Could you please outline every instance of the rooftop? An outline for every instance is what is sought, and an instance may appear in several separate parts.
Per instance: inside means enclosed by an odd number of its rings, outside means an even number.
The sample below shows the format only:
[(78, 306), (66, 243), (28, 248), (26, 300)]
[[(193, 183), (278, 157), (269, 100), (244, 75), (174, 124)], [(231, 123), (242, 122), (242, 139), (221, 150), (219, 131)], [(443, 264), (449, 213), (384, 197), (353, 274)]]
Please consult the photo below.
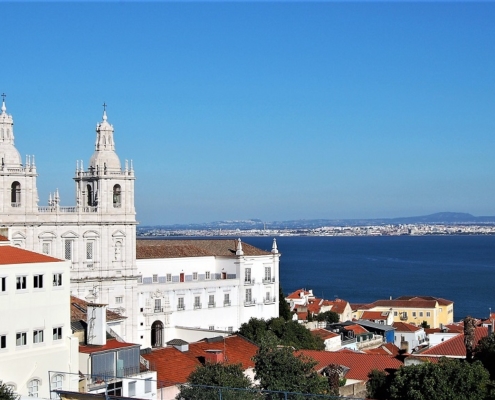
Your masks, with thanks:
[(36, 263), (59, 262), (63, 262), (63, 260), (48, 256), (44, 254), (37, 253), (16, 247), (10, 246), (0, 246), (0, 265), (19, 264)]
[(88, 354), (107, 351), (117, 349), (128, 347), (132, 347), (139, 346), (138, 344), (134, 344), (130, 343), (120, 342), (115, 339), (111, 339), (106, 341), (106, 345), (79, 345), (79, 352)]

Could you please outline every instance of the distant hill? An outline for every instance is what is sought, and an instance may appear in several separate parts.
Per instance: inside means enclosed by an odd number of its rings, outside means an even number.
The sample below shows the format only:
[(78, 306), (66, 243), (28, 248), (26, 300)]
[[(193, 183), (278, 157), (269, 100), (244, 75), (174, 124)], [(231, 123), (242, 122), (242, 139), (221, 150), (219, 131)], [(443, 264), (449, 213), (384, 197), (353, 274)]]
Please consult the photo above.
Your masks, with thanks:
[(229, 230), (241, 229), (239, 230), (258, 229), (306, 229), (317, 228), (325, 226), (360, 226), (396, 224), (495, 224), (495, 216), (474, 216), (468, 213), (446, 212), (441, 212), (423, 216), (407, 217), (372, 219), (315, 219), (307, 220), (303, 219), (299, 220), (264, 222), (260, 219), (238, 220), (218, 221), (206, 223), (182, 224), (151, 226), (144, 226), (138, 227), (139, 231), (154, 229), (171, 230), (218, 230), (222, 229)]

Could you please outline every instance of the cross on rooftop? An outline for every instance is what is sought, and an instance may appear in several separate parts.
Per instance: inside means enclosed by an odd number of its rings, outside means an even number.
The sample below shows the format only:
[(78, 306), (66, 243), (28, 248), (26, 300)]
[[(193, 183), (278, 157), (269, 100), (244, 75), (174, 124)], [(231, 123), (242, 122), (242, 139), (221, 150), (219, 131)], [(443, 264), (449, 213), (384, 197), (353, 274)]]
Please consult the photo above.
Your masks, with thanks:
[(5, 95), (5, 93), (1, 93), (3, 94), (1, 95), (3, 99), (3, 102), (5, 102), (6, 93)]
[(106, 107), (107, 107), (106, 103), (104, 101), (103, 108), (104, 106), (104, 111), (106, 111)]

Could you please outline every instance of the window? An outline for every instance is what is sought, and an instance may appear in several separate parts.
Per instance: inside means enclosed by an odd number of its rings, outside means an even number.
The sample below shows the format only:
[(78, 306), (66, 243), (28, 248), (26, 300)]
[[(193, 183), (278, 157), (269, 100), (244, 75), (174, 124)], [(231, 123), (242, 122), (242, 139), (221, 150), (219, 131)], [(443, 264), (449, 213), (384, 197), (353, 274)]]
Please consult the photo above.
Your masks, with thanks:
[(55, 327), (57, 328), (53, 328), (53, 340), (58, 340), (62, 339), (62, 327)]
[(246, 289), (245, 296), (245, 300), (247, 304), (248, 302), (248, 304), (252, 302), (252, 289)]
[(94, 241), (88, 241), (86, 244), (86, 260), (93, 260), (94, 258)]
[(0, 280), (0, 290), (1, 292), (5, 292), (6, 290), (6, 284), (7, 278), (5, 277), (1, 277)]
[(245, 271), (245, 282), (250, 283), (251, 281), (251, 268), (246, 268)]
[(20, 332), (16, 333), (16, 346), (25, 346), (27, 343), (27, 332)]
[(60, 273), (55, 273), (57, 274), (53, 274), (53, 286), (62, 286), (62, 274)]
[(113, 207), (116, 208), (120, 208), (121, 206), (121, 188), (118, 184), (113, 187)]
[(209, 328), (210, 331), (213, 331), (214, 329), (214, 325), (210, 325)]
[(412, 317), (416, 317), (416, 312), (412, 312)]
[(33, 343), (43, 343), (44, 339), (43, 332), (43, 330), (34, 330), (33, 333)]
[(145, 393), (150, 393), (152, 389), (152, 380), (151, 378), (147, 378), (146, 380), (145, 378)]
[(161, 307), (161, 299), (155, 299), (155, 303), (154, 308), (155, 312), (160, 312), (162, 310)]
[(423, 312), (419, 312), (419, 317), (423, 317)]
[(201, 308), (200, 296), (195, 296), (194, 301), (194, 308), (196, 309)]
[(17, 207), (20, 205), (21, 201), (21, 186), (19, 182), (16, 181), (12, 183), (11, 188), (11, 199), (12, 207)]
[(184, 303), (184, 299), (183, 297), (179, 297), (178, 300), (178, 304), (177, 308), (180, 312), (180, 310), (184, 310), (185, 308)]
[(271, 282), (271, 267), (265, 267), (265, 281), (267, 282)]
[(27, 289), (26, 288), (26, 283), (27, 277), (25, 276), (17, 276), (16, 279), (16, 286), (17, 290)]
[(426, 317), (430, 317), (431, 316), (430, 312), (426, 312)]
[(115, 302), (118, 304), (124, 303), (123, 302), (123, 297), (121, 296), (119, 296), (115, 298)]
[(91, 185), (88, 184), (87, 187), (87, 205), (89, 206), (93, 206), (93, 191)]
[(61, 390), (63, 387), (63, 376), (59, 374), (56, 375), (54, 375), (51, 380), (51, 388), (52, 392), (51, 394), (51, 399), (58, 399), (59, 397), (56, 393), (52, 391), (58, 390)]
[(27, 385), (28, 389), (28, 396), (33, 397), (38, 397), (38, 393), (39, 389), (40, 381), (36, 379), (32, 379), (34, 380), (29, 381)]
[(137, 283), (142, 283), (143, 281), (143, 280), (142, 276), (138, 276), (137, 281)]
[(172, 275), (169, 273), (167, 273), (166, 276), (166, 282), (172, 282)]
[(136, 381), (133, 381), (128, 383), (128, 397), (135, 396), (136, 394)]
[(43, 288), (43, 275), (34, 275), (33, 280), (33, 287), (38, 289)]
[(394, 316), (398, 316), (398, 312), (396, 311), (394, 311)]
[(42, 253), (48, 255), (50, 254), (50, 243), (48, 242), (43, 242), (42, 245)]
[(152, 282), (154, 283), (158, 283), (158, 276), (157, 274), (153, 274), (152, 278)]
[(196, 281), (198, 280), (198, 273), (197, 272), (193, 272), (193, 280)]
[(233, 333), (233, 326), (229, 326), (228, 328), (228, 332), (231, 333)]
[(2, 349), (6, 348), (6, 335), (0, 335), (0, 349)]
[(211, 276), (210, 271), (206, 271), (205, 274), (205, 278), (206, 280), (210, 280), (211, 278)]
[(225, 293), (224, 296), (224, 306), (230, 306), (231, 304), (230, 299), (230, 295), (229, 293)]
[(64, 256), (65, 260), (73, 261), (72, 260), (72, 253), (73, 241), (71, 240), (65, 240), (64, 243)]
[(210, 308), (215, 306), (215, 298), (214, 300), (215, 296), (213, 295), (209, 295), (208, 306), (209, 308), (210, 306)]

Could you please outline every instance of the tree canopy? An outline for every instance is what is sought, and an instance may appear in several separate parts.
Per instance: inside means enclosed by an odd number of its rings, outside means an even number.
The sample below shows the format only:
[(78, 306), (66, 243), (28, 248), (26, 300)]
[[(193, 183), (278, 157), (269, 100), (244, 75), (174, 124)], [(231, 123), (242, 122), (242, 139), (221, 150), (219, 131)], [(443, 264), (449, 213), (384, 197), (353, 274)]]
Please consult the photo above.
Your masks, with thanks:
[(322, 339), (312, 334), (307, 328), (295, 321), (287, 321), (282, 318), (274, 318), (266, 321), (262, 319), (251, 318), (248, 323), (242, 324), (238, 332), (243, 336), (256, 343), (257, 345), (261, 345), (262, 341), (269, 332), (276, 337), (278, 344), (287, 346), (291, 346), (297, 349), (324, 350), (324, 344)]
[(321, 394), (329, 391), (327, 380), (316, 372), (314, 368), (317, 363), (312, 359), (302, 356), (294, 356), (292, 348), (284, 346), (279, 346), (275, 337), (269, 333), (263, 338), (258, 351), (254, 357), (255, 365), (255, 379), (259, 380), (259, 386), (265, 390), (284, 391), (304, 393)]
[(495, 333), (480, 339), (474, 351), (474, 360), (479, 360), (488, 371), (492, 380), (495, 380)]
[(285, 299), (285, 296), (281, 285), (279, 285), (279, 317), (280, 317), (286, 320), (291, 320), (292, 314), (290, 310), (290, 306), (289, 305)]
[[(175, 399), (187, 400), (191, 399), (208, 400), (218, 400), (219, 396), (219, 390), (221, 390), (222, 398), (226, 400), (232, 400), (236, 399), (245, 400), (250, 400), (260, 398), (257, 393), (247, 391), (228, 389), (229, 388), (235, 388), (248, 389), (252, 388), (252, 384), (249, 378), (244, 375), (241, 364), (207, 363), (207, 364), (197, 367), (188, 378), (189, 385), (181, 385), (179, 393)], [(213, 388), (207, 386), (213, 386), (222, 387), (222, 389)], [(206, 385), (204, 386), (193, 386), (195, 385)]]
[(16, 395), (10, 387), (0, 381), (0, 400), (16, 400), (20, 397), (17, 395)]
[(339, 316), (336, 312), (330, 311), (325, 311), (327, 312), (320, 313), (315, 316), (316, 321), (322, 322), (335, 323), (339, 322)]

